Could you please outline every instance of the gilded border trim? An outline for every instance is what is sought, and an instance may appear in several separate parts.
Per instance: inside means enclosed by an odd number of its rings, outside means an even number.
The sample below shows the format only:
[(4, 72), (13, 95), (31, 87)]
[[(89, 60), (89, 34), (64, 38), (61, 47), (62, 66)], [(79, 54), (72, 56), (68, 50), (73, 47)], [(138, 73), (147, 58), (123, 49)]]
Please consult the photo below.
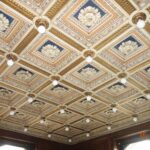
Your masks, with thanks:
[(104, 66), (110, 70), (115, 73), (119, 73), (120, 72), (119, 69), (116, 68), (111, 65), (99, 57), (96, 57), (95, 60), (100, 64)]
[(76, 102), (81, 99), (85, 97), (85, 96), (82, 95), (82, 96), (76, 98), (71, 101), (68, 102), (64, 105), (68, 105), (68, 106), (74, 103), (75, 102)]
[(37, 94), (43, 90), (44, 89), (51, 84), (51, 81), (47, 81), (44, 83), (36, 89), (32, 92), (36, 94)]
[(67, 72), (79, 64), (85, 59), (81, 57), (75, 61), (67, 67), (60, 72), (59, 74), (62, 75), (66, 74)]
[(147, 22), (144, 28), (150, 35), (150, 23), (148, 22)]
[(132, 73), (138, 70), (138, 69), (143, 67), (149, 64), (150, 64), (150, 60), (148, 60), (136, 66), (135, 67), (128, 70), (129, 73)]
[(12, 90), (21, 94), (26, 94), (26, 92), (22, 90), (8, 84), (3, 83), (5, 82), (0, 82), (0, 86), (8, 88)]
[(93, 89), (92, 91), (94, 91), (94, 92), (99, 90), (109, 84), (110, 84), (116, 80), (116, 78), (114, 78), (110, 80), (99, 86)]
[(150, 7), (148, 7), (147, 10), (150, 14)]
[(133, 13), (136, 9), (132, 4), (133, 3), (129, 2), (129, 0), (115, 0), (125, 11), (129, 14)]
[(56, 29), (55, 28), (51, 28), (50, 31), (50, 32), (64, 41), (74, 47), (78, 50), (81, 51), (85, 49), (85, 48), (77, 43), (73, 40), (68, 37)]
[(4, 56), (6, 52), (5, 52), (1, 50), (0, 51), (0, 55), (3, 56)]
[(129, 24), (127, 24), (122, 27), (117, 31), (107, 38), (93, 48), (97, 49), (95, 50), (100, 50), (102, 48), (110, 42), (123, 33), (131, 27), (131, 25)]
[(6, 59), (0, 66), (0, 74), (2, 74), (4, 70), (8, 67), (7, 64)]
[(133, 79), (132, 78), (128, 78), (129, 83), (130, 83), (139, 89), (143, 91), (145, 88), (146, 87), (144, 87), (138, 83)]
[(24, 7), (22, 6), (18, 3), (12, 0), (2, 0), (2, 2), (6, 4), (10, 7), (14, 9), (26, 17), (31, 20), (33, 20), (33, 19), (36, 15), (32, 13)]
[(35, 66), (34, 66), (23, 60), (20, 60), (19, 63), (27, 67), (36, 71), (37, 72), (38, 72), (43, 75), (49, 77), (50, 75), (51, 74), (47, 72)]
[(15, 49), (14, 51), (16, 54), (20, 54), (31, 41), (35, 38), (38, 33), (39, 32), (35, 29), (31, 29), (33, 30), (29, 32), (31, 33), (28, 33), (28, 34), (20, 43)]
[(57, 0), (55, 4), (50, 8), (46, 14), (46, 16), (50, 18), (52, 20), (59, 11), (70, 1), (68, 0)]
[(64, 80), (60, 81), (64, 84), (66, 84), (68, 86), (72, 87), (72, 88), (77, 90), (81, 92), (84, 92), (84, 90), (68, 82)]

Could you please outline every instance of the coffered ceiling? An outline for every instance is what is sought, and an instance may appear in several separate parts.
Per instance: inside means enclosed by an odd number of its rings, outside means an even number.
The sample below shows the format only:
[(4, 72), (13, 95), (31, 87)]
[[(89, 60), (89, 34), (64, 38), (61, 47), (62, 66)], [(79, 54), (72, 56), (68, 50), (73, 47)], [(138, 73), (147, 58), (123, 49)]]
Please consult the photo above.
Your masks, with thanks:
[[(92, 138), (145, 122), (150, 120), (150, 101), (146, 96), (150, 89), (150, 0), (1, 0), (0, 3), (0, 128), (6, 129), (48, 139), (48, 133), (52, 134), (51, 140), (63, 143), (68, 143), (68, 138), (71, 139), (73, 144)], [(146, 23), (144, 28), (140, 29), (135, 24), (134, 17), (138, 14), (144, 14), (146, 15)], [(47, 29), (44, 34), (39, 33), (37, 29), (39, 20), (46, 20)], [(15, 62), (13, 66), (9, 67), (7, 63), (9, 56), (13, 56)], [(120, 80), (123, 75), (128, 81), (124, 85)], [(90, 55), (94, 60), (88, 63), (85, 58)], [(51, 83), (56, 78), (60, 82), (55, 86)], [(29, 95), (34, 96), (33, 102), (28, 102)], [(134, 123), (133, 118), (134, 114), (138, 117), (138, 121)], [(66, 124), (70, 127), (70, 131), (65, 131)], [(113, 112), (112, 106), (117, 107), (117, 112)], [(91, 96), (93, 100), (86, 100), (86, 96)], [(111, 125), (111, 130), (107, 131), (107, 125)], [(24, 133), (24, 127), (28, 127), (28, 131)], [(45, 119), (43, 124), (40, 123), (41, 118)], [(90, 133), (90, 137), (86, 137), (86, 133)], [(11, 110), (14, 110), (14, 114), (10, 115)]]

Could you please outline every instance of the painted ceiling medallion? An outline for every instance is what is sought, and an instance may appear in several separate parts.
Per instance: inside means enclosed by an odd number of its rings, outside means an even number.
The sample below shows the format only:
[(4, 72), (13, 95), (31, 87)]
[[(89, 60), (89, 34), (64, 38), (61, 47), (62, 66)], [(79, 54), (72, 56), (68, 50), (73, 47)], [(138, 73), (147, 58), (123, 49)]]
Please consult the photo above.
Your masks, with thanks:
[(33, 73), (25, 69), (21, 68), (20, 68), (14, 73), (16, 77), (22, 80), (26, 80), (30, 79), (33, 75)]
[(125, 85), (119, 82), (107, 88), (112, 92), (115, 92), (113, 93), (119, 92), (125, 89), (127, 87)]
[(125, 42), (124, 42), (118, 47), (120, 48), (118, 48), (121, 53), (126, 56), (127, 55), (128, 55), (133, 52), (138, 48), (138, 46), (137, 42), (135, 42), (130, 40)]
[(2, 13), (0, 13), (0, 32), (3, 32), (9, 28), (9, 21), (6, 16)]
[(51, 44), (44, 46), (41, 51), (44, 55), (50, 57), (52, 59), (53, 59), (59, 56), (61, 52), (58, 48), (57, 46), (53, 45), (49, 45)]
[(97, 8), (91, 6), (87, 6), (86, 8), (81, 9), (78, 16), (78, 20), (84, 25), (88, 27), (91, 27), (96, 25), (97, 23), (101, 18), (101, 14)]
[(9, 96), (13, 93), (13, 91), (6, 89), (2, 87), (0, 87), (0, 96), (4, 97)]

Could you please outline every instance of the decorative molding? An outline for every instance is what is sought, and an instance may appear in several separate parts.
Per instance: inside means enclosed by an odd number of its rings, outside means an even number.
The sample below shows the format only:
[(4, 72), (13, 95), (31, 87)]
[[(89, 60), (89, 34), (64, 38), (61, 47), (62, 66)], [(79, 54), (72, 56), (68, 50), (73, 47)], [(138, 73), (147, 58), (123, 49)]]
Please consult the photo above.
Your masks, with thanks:
[(16, 54), (19, 54), (25, 49), (26, 45), (27, 47), (29, 43), (37, 36), (38, 32), (36, 29), (32, 29), (28, 34), (22, 41), (23, 42), (19, 42), (21, 43), (16, 47), (14, 51)]
[(2, 74), (4, 70), (8, 67), (7, 64), (7, 62), (5, 60), (0, 66), (0, 74)]
[(145, 25), (144, 29), (150, 34), (150, 22), (147, 22)]
[(0, 55), (3, 56), (5, 55), (5, 52), (1, 50), (0, 51)]
[(38, 94), (40, 92), (45, 88), (51, 84), (53, 82), (49, 81), (47, 81), (44, 83), (39, 87), (32, 92)]
[(132, 3), (128, 1), (130, 0), (114, 0), (129, 14), (129, 15), (135, 11), (136, 9), (132, 4)]
[(48, 11), (46, 14), (46, 16), (50, 18), (52, 20), (59, 11), (70, 1), (68, 0), (57, 0), (54, 4)]
[(94, 91), (94, 92), (99, 90), (104, 87), (112, 83), (117, 79), (115, 78), (113, 79), (109, 80), (111, 81), (106, 82), (103, 84), (93, 89), (92, 91)]
[(81, 96), (77, 98), (72, 100), (72, 101), (69, 102), (64, 105), (68, 105), (68, 106), (77, 101), (80, 99), (84, 98), (84, 96)]
[(118, 69), (109, 64), (105, 61), (99, 57), (96, 57), (95, 59), (96, 61), (110, 70), (115, 73), (118, 73), (120, 71)]
[(134, 79), (130, 78), (128, 78), (128, 82), (132, 84), (136, 87), (141, 90), (144, 90), (146, 88), (136, 82)]
[(82, 62), (84, 59), (85, 58), (81, 57), (75, 61), (67, 67), (64, 69), (58, 74), (63, 75), (64, 75), (70, 70)]
[(35, 66), (30, 64), (27, 62), (23, 60), (19, 60), (19, 63), (34, 70), (37, 72), (38, 72), (43, 75), (47, 77), (51, 76), (50, 75), (50, 73), (46, 72), (47, 71), (42, 70), (39, 68)]
[(31, 12), (24, 7), (22, 6), (18, 3), (13, 0), (3, 0), (1, 1), (10, 7), (14, 9), (26, 17), (31, 20), (33, 20), (33, 19), (36, 15)]
[(20, 89), (14, 87), (10, 85), (6, 84), (2, 82), (0, 82), (0, 86), (3, 86), (10, 89), (15, 91), (21, 94), (26, 94), (26, 92)]
[(138, 70), (138, 69), (150, 64), (150, 60), (146, 60), (148, 61), (143, 62), (140, 64), (136, 66), (135, 67), (128, 70), (129, 73), (132, 73)]
[(117, 31), (107, 38), (100, 43), (94, 47), (97, 51), (98, 50), (102, 49), (102, 48), (113, 40), (120, 35), (123, 35), (121, 34), (128, 30), (131, 26), (130, 24), (127, 24), (122, 27)]
[(64, 80), (60, 81), (64, 84), (65, 84), (73, 88), (74, 89), (75, 89), (81, 92), (84, 92), (84, 89), (82, 89), (68, 82)]
[[(28, 126), (30, 131), (28, 133), (34, 136), (39, 136), (48, 140), (47, 134), (52, 133), (52, 140), (68, 144), (67, 137), (72, 137), (72, 144), (78, 143), (88, 139), (85, 135), (85, 132), (89, 132), (92, 136), (90, 138), (103, 135), (107, 133), (106, 125), (110, 123), (113, 126), (111, 132), (133, 125), (132, 116), (137, 105), (134, 101), (142, 97), (146, 98), (145, 91), (149, 89), (150, 64), (149, 55), (149, 40), (147, 36), (150, 32), (149, 18), (145, 18), (146, 24), (145, 28), (141, 30), (135, 27), (134, 20), (138, 20), (141, 13), (149, 14), (150, 10), (146, 0), (144, 6), (139, 6), (136, 1), (135, 4), (130, 0), (116, 0), (116, 2), (111, 0), (85, 0), (81, 1), (75, 0), (13, 0), (2, 0), (1, 3), (0, 17), (2, 21), (0, 39), (0, 93), (0, 114), (1, 116), (0, 127), (23, 133), (23, 127)], [(140, 103), (137, 111), (141, 116), (138, 123), (150, 120), (149, 115), (150, 111), (148, 107), (150, 102), (147, 99), (145, 103)], [(17, 112), (25, 114), (25, 119), (21, 120), (22, 117), (10, 116), (9, 113), (11, 107), (15, 107)], [(112, 111), (111, 104), (116, 104), (118, 111), (117, 113), (111, 113), (111, 121), (107, 122), (110, 118), (105, 112)], [(48, 32), (41, 34), (36, 30), (39, 25), (44, 25)], [(7, 62), (10, 58), (17, 61), (9, 68)], [(70, 125), (71, 132), (64, 132), (65, 125)], [(84, 59), (90, 55), (94, 61), (88, 62)], [(85, 118), (87, 115), (92, 121), (86, 125)], [(120, 78), (127, 78), (127, 84), (122, 84)], [(40, 124), (41, 117), (45, 117), (46, 121), (44, 124)], [(62, 105), (66, 113), (59, 114)], [(53, 79), (59, 81), (57, 85), (52, 84)], [(29, 94), (33, 94), (36, 96), (31, 98)], [(15, 55), (17, 59), (9, 56)], [(140, 7), (141, 11), (137, 12)], [(25, 120), (25, 124), (21, 124)]]
[(50, 31), (52, 33), (56, 36), (58, 37), (69, 44), (74, 47), (78, 50), (80, 51), (84, 50), (84, 47), (83, 47), (77, 43), (73, 40), (68, 37), (56, 29), (55, 28), (51, 28)]
[(150, 7), (148, 7), (147, 10), (150, 14)]

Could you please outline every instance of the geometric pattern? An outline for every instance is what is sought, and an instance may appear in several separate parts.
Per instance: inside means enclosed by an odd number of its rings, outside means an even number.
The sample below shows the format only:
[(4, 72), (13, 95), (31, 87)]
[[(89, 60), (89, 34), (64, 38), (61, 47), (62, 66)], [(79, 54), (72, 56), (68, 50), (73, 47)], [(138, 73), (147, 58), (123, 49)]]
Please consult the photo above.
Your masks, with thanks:
[[(87, 46), (90, 46), (101, 40), (105, 37), (108, 32), (113, 31), (118, 25), (122, 25), (126, 19), (125, 15), (111, 2), (113, 1), (108, 0), (107, 3), (99, 0), (96, 1), (92, 0), (87, 0), (83, 1), (74, 1), (70, 2), (68, 6), (58, 15), (55, 20), (55, 23), (57, 27), (61, 27), (61, 29), (65, 32), (70, 35), (81, 43)], [(114, 26), (110, 28), (109, 24), (112, 24), (110, 23), (114, 24)], [(105, 30), (102, 30), (104, 26), (105, 26)]]
[[(49, 71), (52, 73), (56, 73), (61, 71), (62, 67), (62, 66), (66, 66), (68, 63), (69, 62), (73, 61), (78, 55), (78, 54), (77, 50), (74, 49), (65, 44), (61, 43), (62, 42), (51, 35), (39, 35), (26, 49), (21, 56), (28, 61), (44, 69), (45, 70)], [(37, 62), (38, 59), (38, 64)], [(39, 42), (40, 41), (42, 42)]]
[(4, 26), (1, 25), (0, 28), (0, 48), (4, 50), (5, 51), (12, 51), (14, 47), (15, 46), (16, 46), (23, 37), (24, 34), (30, 29), (31, 23), (27, 21), (16, 12), (8, 7), (2, 3), (1, 2), (0, 9), (0, 17), (4, 23)]
[[(105, 59), (110, 63), (112, 63), (119, 69), (123, 69), (121, 68), (128, 69), (137, 65), (143, 61), (144, 60), (148, 60), (149, 58), (149, 43), (148, 39), (143, 36), (139, 31), (135, 30), (134, 30), (129, 33), (128, 33), (122, 37), (120, 41), (115, 42), (112, 47), (108, 47), (99, 52), (100, 57), (104, 58)], [(127, 68), (124, 68), (125, 67)]]
[(64, 77), (66, 80), (70, 82), (75, 81), (75, 83), (77, 86), (80, 82), (80, 86), (84, 89), (92, 89), (98, 85), (100, 84), (98, 83), (103, 83), (113, 78), (113, 74), (107, 70), (99, 64), (97, 62), (93, 62), (90, 64), (85, 63), (87, 62), (83, 62), (80, 66), (80, 67), (77, 66), (73, 69), (67, 74)]
[(53, 0), (41, 0), (43, 1), (39, 0), (20, 0), (20, 4), (21, 3), (27, 7), (32, 11), (39, 15), (41, 15), (47, 7), (53, 3)]
[[(22, 0), (18, 1), (4, 0), (0, 2), (0, 128), (30, 135), (62, 143), (68, 144), (68, 138), (72, 138), (72, 144), (74, 144), (106, 134), (149, 121), (150, 121), (150, 101), (146, 96), (145, 91), (150, 89), (150, 36), (149, 25), (150, 21), (148, 17), (146, 19), (146, 26), (142, 29), (138, 29), (132, 22), (132, 17), (140, 10), (148, 16), (150, 5), (148, 0), (141, 1), (137, 0), (131, 2), (127, 0), (125, 4), (117, 0), (84, 0), (80, 1), (76, 0), (71, 1), (65, 0), (58, 1), (54, 0)], [(49, 27), (44, 34), (38, 33), (34, 21), (41, 17), (45, 18), (49, 23)], [(13, 66), (7, 67), (7, 58), (8, 54), (14, 54), (17, 58)], [(87, 52), (93, 55), (93, 60), (90, 64), (84, 59)], [(123, 84), (119, 78), (121, 73), (126, 73), (127, 83)], [(55, 76), (59, 78), (59, 83), (55, 87), (52, 83), (52, 80)], [(35, 97), (31, 103), (28, 102), (28, 95), (33, 93)], [(132, 116), (138, 114), (138, 123), (133, 122)], [(11, 117), (10, 112), (11, 108), (15, 108), (15, 114)], [(91, 94), (92, 99), (87, 101), (86, 94)], [(114, 113), (112, 107), (115, 104), (118, 112)], [(108, 131), (106, 125), (111, 124), (112, 129)], [(24, 132), (24, 126), (29, 126), (28, 132)], [(68, 132), (64, 131), (66, 126), (71, 127)], [(41, 118), (45, 118), (44, 124), (40, 123)], [(60, 113), (60, 108), (64, 108), (64, 113)], [(87, 138), (85, 134), (89, 132), (91, 136)], [(48, 133), (52, 134), (52, 138), (48, 138)], [(86, 123), (88, 117), (90, 122)]]

